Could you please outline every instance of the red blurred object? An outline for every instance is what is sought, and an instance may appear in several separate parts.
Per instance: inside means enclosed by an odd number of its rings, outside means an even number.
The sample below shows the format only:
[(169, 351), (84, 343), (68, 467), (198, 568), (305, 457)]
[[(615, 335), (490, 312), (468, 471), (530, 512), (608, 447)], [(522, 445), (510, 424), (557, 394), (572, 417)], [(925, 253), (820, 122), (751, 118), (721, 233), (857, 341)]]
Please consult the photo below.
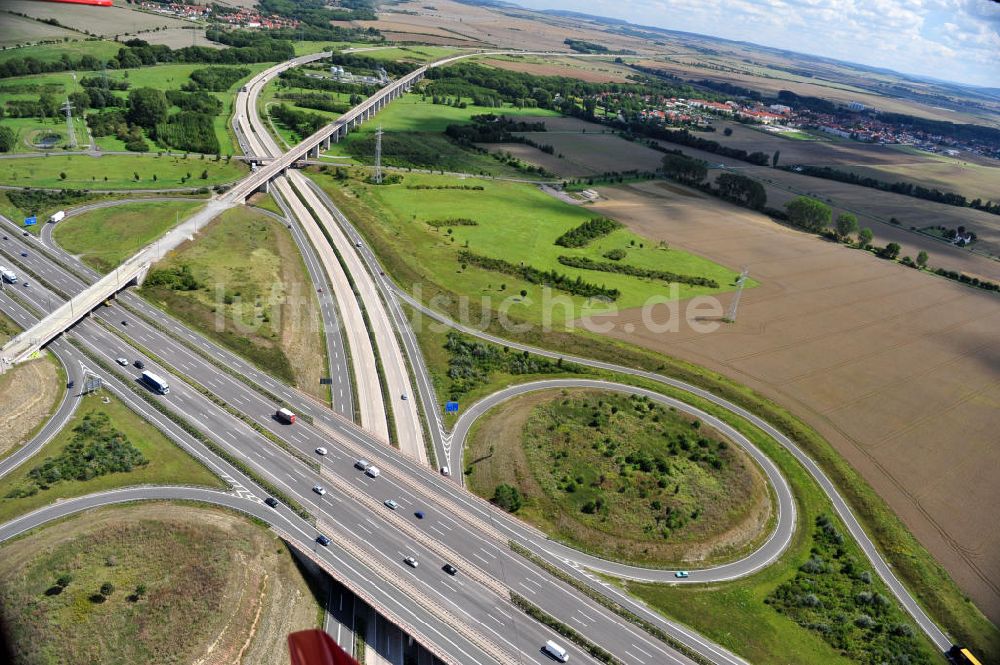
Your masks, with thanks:
[(359, 665), (358, 662), (341, 649), (326, 632), (316, 629), (312, 629), (288, 634), (288, 643), (292, 665)]
[(67, 4), (79, 4), (96, 6), (107, 7), (112, 6), (112, 0), (45, 0), (45, 1), (62, 3)]

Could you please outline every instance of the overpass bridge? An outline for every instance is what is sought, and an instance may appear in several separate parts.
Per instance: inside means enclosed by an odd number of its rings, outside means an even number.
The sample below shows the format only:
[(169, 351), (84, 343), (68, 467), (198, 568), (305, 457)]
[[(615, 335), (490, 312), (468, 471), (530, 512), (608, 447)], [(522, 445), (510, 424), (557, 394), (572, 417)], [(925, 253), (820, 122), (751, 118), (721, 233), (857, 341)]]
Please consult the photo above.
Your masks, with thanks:
[[(280, 156), (255, 166), (255, 170), (222, 195), (210, 200), (204, 208), (160, 239), (143, 249), (103, 278), (0, 348), (0, 374), (11, 366), (29, 358), (46, 344), (73, 325), (106, 300), (128, 286), (142, 282), (150, 266), (185, 240), (190, 238), (221, 212), (236, 205), (244, 204), (248, 198), (258, 191), (267, 191), (271, 181), (286, 174), (287, 170), (300, 161), (318, 157), (320, 152), (347, 135), (352, 130), (370, 119), (388, 104), (404, 94), (426, 75), (430, 69), (447, 65), (464, 58), (487, 55), (552, 55), (552, 52), (496, 51), (478, 51), (453, 56), (422, 66), (385, 86), (330, 124), (319, 130)], [(248, 82), (248, 86), (295, 66), (330, 57), (331, 52), (321, 52), (300, 57), (281, 63), (259, 73)], [(256, 132), (249, 120), (241, 115), (245, 110), (237, 112), (235, 122), (243, 132)]]

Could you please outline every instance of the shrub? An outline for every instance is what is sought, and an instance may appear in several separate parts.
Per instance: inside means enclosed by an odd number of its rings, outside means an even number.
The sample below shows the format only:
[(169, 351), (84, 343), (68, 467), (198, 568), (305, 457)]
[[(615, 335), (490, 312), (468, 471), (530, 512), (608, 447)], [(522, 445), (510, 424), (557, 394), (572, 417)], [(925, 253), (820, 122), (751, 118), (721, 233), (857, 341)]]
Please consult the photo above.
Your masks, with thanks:
[(508, 484), (502, 484), (497, 486), (494, 492), (493, 500), (494, 504), (506, 511), (511, 513), (515, 512), (521, 508), (523, 504), (523, 498), (518, 488)]

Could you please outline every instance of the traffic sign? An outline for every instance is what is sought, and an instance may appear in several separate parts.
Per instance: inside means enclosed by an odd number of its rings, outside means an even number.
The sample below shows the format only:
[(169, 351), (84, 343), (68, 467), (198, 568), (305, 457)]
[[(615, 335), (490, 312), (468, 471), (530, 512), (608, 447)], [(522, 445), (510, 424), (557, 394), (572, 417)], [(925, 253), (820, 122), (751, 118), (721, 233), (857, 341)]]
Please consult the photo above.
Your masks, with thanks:
[(37, 217), (35, 216), (31, 216), (24, 219), (24, 226), (29, 226), (36, 225), (37, 223)]
[(459, 410), (459, 401), (447, 401), (445, 405), (445, 411), (449, 413), (457, 413)]

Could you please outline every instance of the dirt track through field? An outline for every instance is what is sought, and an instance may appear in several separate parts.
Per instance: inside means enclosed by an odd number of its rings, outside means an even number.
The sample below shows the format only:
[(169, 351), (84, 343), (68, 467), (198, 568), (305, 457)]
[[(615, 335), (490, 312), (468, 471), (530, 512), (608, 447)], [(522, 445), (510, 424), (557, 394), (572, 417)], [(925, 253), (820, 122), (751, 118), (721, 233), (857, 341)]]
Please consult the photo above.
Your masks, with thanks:
[[(1000, 532), (995, 527), (995, 515), (982, 507), (1000, 505), (1000, 460), (993, 450), (1000, 424), (1000, 301), (997, 297), (778, 225), (765, 217), (653, 182), (622, 188), (600, 189), (607, 199), (594, 207), (640, 233), (732, 267), (746, 266), (761, 285), (744, 293), (737, 323), (703, 335), (684, 327), (677, 334), (648, 332), (637, 311), (623, 312), (611, 334), (714, 369), (769, 396), (811, 424), (854, 465), (993, 621), (1000, 620)], [(634, 323), (635, 333), (622, 331), (625, 322)]]

